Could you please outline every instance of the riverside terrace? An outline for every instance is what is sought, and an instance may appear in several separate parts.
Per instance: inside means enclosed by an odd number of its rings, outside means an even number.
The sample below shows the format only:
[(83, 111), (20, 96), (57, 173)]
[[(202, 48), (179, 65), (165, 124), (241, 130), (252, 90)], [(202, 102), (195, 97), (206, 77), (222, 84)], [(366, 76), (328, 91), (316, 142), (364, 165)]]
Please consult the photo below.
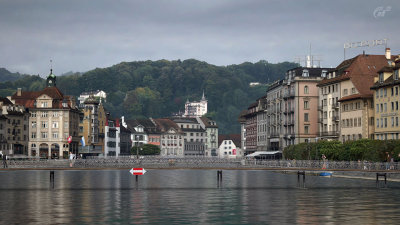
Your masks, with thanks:
[(400, 166), (398, 162), (389, 163), (383, 162), (368, 162), (346, 161), (334, 161), (300, 160), (267, 160), (245, 159), (231, 159), (209, 158), (198, 157), (190, 158), (172, 158), (150, 157), (141, 158), (127, 157), (94, 157), (96, 158), (66, 160), (68, 159), (56, 160), (30, 159), (28, 160), (7, 160), (7, 169), (14, 170), (43, 169), (47, 170), (90, 169), (129, 169), (135, 167), (142, 167), (148, 169), (235, 169), (245, 169), (264, 170), (287, 171), (292, 170), (303, 171), (348, 171), (377, 172), (400, 173)]

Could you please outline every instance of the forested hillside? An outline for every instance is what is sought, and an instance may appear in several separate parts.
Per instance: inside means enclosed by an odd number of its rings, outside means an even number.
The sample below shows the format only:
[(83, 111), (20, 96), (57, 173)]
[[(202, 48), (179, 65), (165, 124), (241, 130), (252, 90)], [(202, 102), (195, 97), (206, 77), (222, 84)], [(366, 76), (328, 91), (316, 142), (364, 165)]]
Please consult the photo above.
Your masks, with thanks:
[[(57, 77), (57, 85), (65, 94), (77, 96), (83, 91), (98, 90), (105, 90), (107, 94), (106, 108), (115, 117), (124, 115), (127, 119), (145, 117), (160, 117), (169, 116), (173, 113), (183, 111), (186, 100), (193, 101), (199, 101), (204, 90), (208, 103), (208, 115), (217, 121), (221, 133), (239, 133), (240, 126), (237, 122), (237, 118), (241, 110), (246, 109), (250, 103), (265, 94), (267, 86), (263, 85), (249, 88), (249, 82), (259, 82), (264, 84), (282, 78), (287, 70), (298, 65), (287, 62), (275, 64), (271, 64), (265, 61), (260, 61), (256, 63), (244, 63), (239, 65), (217, 66), (192, 59), (182, 61), (178, 60), (174, 61), (161, 60), (156, 61), (125, 62), (106, 68), (98, 68), (82, 74), (78, 73), (70, 75)], [(28, 76), (13, 82), (0, 82), (0, 96), (10, 95), (15, 92), (16, 88), (20, 87), (24, 90), (39, 90), (44, 87), (44, 80), (37, 76)]]

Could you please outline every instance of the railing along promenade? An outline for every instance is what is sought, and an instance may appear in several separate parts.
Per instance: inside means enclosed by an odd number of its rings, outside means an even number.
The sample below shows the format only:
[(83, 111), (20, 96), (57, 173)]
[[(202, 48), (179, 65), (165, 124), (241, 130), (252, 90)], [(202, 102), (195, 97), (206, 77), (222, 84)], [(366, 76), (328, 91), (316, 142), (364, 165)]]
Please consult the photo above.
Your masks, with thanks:
[(151, 157), (140, 158), (130, 157), (92, 157), (94, 158), (69, 160), (65, 159), (58, 160), (54, 159), (45, 160), (41, 159), (17, 160), (7, 160), (8, 169), (120, 169), (136, 167), (142, 167), (148, 169), (246, 169), (285, 170), (319, 170), (342, 171), (359, 171), (372, 172), (381, 171), (400, 172), (399, 162), (388, 163), (384, 162), (369, 162), (347, 161), (334, 161), (300, 160), (272, 160), (240, 159), (207, 158), (203, 157), (183, 158), (173, 158)]

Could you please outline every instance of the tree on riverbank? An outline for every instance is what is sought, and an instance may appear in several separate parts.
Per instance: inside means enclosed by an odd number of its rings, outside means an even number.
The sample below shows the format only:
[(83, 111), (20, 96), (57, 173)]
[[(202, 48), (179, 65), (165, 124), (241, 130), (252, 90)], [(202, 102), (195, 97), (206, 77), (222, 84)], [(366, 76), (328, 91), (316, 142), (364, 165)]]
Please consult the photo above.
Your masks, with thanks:
[[(138, 153), (140, 155), (159, 155), (160, 153), (160, 148), (158, 146), (150, 144), (145, 144), (142, 146), (138, 146), (140, 147), (135, 146), (131, 148), (131, 155), (135, 155), (137, 154), (137, 150), (139, 150)], [(140, 149), (137, 149), (138, 148)]]
[(396, 161), (400, 161), (400, 140), (386, 140), (382, 141), (380, 140), (360, 139), (362, 140), (350, 141), (343, 143), (336, 141), (320, 141), (316, 143), (302, 143), (286, 147), (283, 152), (284, 158), (288, 159), (305, 160), (320, 160), (323, 153), (328, 160), (341, 161), (357, 161), (359, 160), (364, 161), (381, 162), (386, 161), (390, 158), (392, 158)]

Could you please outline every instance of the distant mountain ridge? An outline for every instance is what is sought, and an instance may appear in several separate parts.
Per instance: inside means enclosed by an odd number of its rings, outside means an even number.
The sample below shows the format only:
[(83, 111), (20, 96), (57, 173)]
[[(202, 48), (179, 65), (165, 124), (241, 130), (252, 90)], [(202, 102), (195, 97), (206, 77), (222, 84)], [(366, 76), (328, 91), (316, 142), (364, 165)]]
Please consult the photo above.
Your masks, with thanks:
[[(217, 121), (221, 134), (238, 133), (240, 128), (237, 119), (240, 112), (256, 99), (264, 95), (266, 91), (267, 85), (249, 86), (250, 82), (259, 82), (263, 84), (272, 81), (283, 78), (287, 70), (298, 66), (298, 64), (287, 62), (273, 64), (263, 60), (256, 63), (247, 62), (237, 65), (217, 66), (193, 59), (183, 60), (169, 60), (124, 62), (105, 68), (97, 68), (84, 73), (75, 73), (57, 77), (57, 86), (64, 94), (78, 96), (84, 91), (97, 90), (104, 90), (107, 94), (107, 100), (104, 104), (107, 110), (115, 117), (124, 116), (128, 119), (152, 117), (156, 118), (167, 117), (176, 112), (183, 111), (186, 100), (199, 101), (204, 90), (208, 102), (208, 115)], [(38, 76), (27, 76), (13, 82), (0, 82), (0, 96), (12, 95), (19, 86), (24, 90), (39, 90), (44, 87), (44, 80)]]
[(13, 73), (4, 68), (0, 68), (0, 81), (3, 82), (10, 81), (14, 81), (20, 79), (25, 76), (27, 76), (28, 75), (23, 75), (19, 73)]

